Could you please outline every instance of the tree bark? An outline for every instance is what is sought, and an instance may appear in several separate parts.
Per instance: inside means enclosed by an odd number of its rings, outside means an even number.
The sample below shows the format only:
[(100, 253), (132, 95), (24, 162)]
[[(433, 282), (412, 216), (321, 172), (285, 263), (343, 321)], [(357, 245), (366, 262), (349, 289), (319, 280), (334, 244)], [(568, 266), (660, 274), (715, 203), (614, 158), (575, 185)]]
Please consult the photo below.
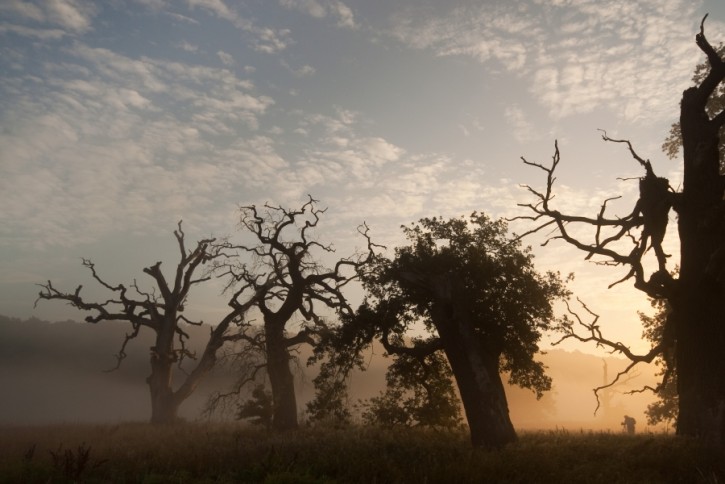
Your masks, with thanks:
[(692, 436), (720, 445), (725, 444), (725, 320), (725, 207), (723, 201), (723, 178), (719, 172), (719, 125), (708, 118), (704, 111), (708, 95), (701, 87), (685, 90), (681, 105), (681, 122), (684, 160), (684, 178), (682, 194), (676, 209), (678, 213), (678, 228), (681, 245), (680, 275), (676, 292), (671, 301), (673, 311), (672, 320), (676, 337), (676, 361), (678, 376), (679, 410), (677, 434)]
[(155, 346), (150, 349), (151, 375), (146, 379), (150, 389), (151, 403), (151, 424), (171, 424), (178, 421), (178, 411), (180, 404), (173, 391), (172, 385), (173, 365), (177, 359), (173, 350), (174, 326), (166, 324), (157, 330)]
[(474, 331), (470, 316), (455, 299), (455, 291), (450, 276), (444, 276), (433, 282), (435, 301), (431, 315), (458, 386), (470, 430), (472, 444), (476, 447), (499, 448), (518, 439), (510, 418), (507, 401), (499, 371), (498, 355), (486, 352)]
[(294, 378), (290, 366), (290, 357), (287, 343), (284, 333), (284, 322), (280, 324), (270, 322), (265, 324), (267, 370), (272, 390), (273, 402), (273, 411), (272, 428), (276, 431), (285, 431), (298, 429), (297, 406), (294, 385)]

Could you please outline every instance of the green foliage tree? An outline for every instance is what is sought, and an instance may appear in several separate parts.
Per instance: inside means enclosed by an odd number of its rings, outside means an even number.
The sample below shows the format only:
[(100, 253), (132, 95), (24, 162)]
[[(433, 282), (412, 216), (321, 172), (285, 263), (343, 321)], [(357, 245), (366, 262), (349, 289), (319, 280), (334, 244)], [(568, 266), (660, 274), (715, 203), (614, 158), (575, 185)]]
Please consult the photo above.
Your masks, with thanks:
[(386, 376), (387, 383), (386, 388), (380, 395), (362, 403), (362, 419), (366, 424), (384, 426), (415, 426), (439, 428), (454, 428), (461, 424), (459, 401), (455, 393), (452, 380), (453, 376), (444, 355), (438, 352), (420, 358), (404, 355), (399, 355), (388, 369)]
[(246, 420), (253, 424), (263, 426), (268, 430), (272, 429), (273, 410), (273, 401), (271, 393), (266, 388), (264, 384), (258, 384), (253, 390), (250, 398), (238, 405), (236, 418), (242, 420)]
[(320, 370), (313, 382), (316, 390), (315, 397), (308, 403), (306, 408), (310, 423), (315, 424), (320, 423), (331, 424), (335, 426), (348, 425), (351, 421), (352, 415), (350, 409), (348, 394), (348, 383), (350, 374), (353, 370), (366, 371), (366, 364), (361, 352), (368, 346), (374, 335), (372, 328), (364, 328), (354, 324), (356, 316), (354, 312), (339, 313), (340, 324), (331, 328), (323, 334), (313, 349), (313, 354), (308, 361), (308, 365), (320, 363)]
[[(655, 364), (659, 366), (660, 370), (657, 375), (661, 378), (658, 386), (652, 389), (657, 397), (656, 401), (648, 405), (646, 412), (648, 422), (651, 426), (661, 423), (669, 424), (676, 422), (678, 411), (677, 380), (677, 375), (673, 348), (669, 348), (655, 359)], [(643, 337), (654, 345), (663, 340), (663, 334), (667, 319), (672, 312), (666, 299), (651, 299), (652, 306), (655, 310), (653, 317), (640, 312), (640, 317), (643, 327)]]
[[(543, 275), (534, 270), (532, 254), (515, 240), (507, 237), (507, 224), (501, 220), (493, 221), (484, 214), (474, 212), (471, 216), (451, 219), (427, 218), (402, 229), (411, 245), (396, 248), (393, 258), (379, 256), (361, 275), (368, 296), (347, 326), (356, 328), (368, 337), (379, 337), (387, 353), (399, 359), (388, 378), (394, 393), (416, 375), (422, 377), (437, 373), (436, 378), (419, 380), (421, 385), (435, 381), (438, 388), (431, 392), (412, 392), (413, 406), (423, 410), (414, 419), (425, 422), (429, 408), (445, 407), (450, 396), (445, 384), (447, 373), (440, 357), (430, 357), (439, 351), (444, 355), (456, 382), (470, 430), (473, 446), (496, 448), (516, 440), (500, 375), (504, 371), (510, 372), (510, 382), (534, 390), (539, 397), (552, 383), (542, 364), (534, 359), (542, 333), (555, 325), (552, 306), (553, 300), (569, 296), (558, 274), (549, 272)], [(410, 339), (411, 333), (427, 333), (428, 337)], [(407, 422), (409, 418), (401, 414), (389, 417)], [(420, 366), (411, 365), (415, 359)]]

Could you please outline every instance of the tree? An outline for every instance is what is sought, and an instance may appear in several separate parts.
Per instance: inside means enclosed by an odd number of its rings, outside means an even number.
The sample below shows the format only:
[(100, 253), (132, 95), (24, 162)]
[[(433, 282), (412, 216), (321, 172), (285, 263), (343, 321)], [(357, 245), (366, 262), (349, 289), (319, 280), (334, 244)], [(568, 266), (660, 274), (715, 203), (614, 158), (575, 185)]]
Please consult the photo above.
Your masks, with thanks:
[[(661, 367), (658, 376), (662, 379), (657, 387), (651, 389), (657, 397), (656, 401), (648, 405), (646, 412), (648, 423), (652, 425), (676, 422), (678, 409), (677, 386), (677, 377), (672, 347), (661, 353), (655, 360), (655, 364)], [(664, 330), (670, 311), (669, 306), (666, 299), (651, 299), (651, 303), (656, 312), (652, 317), (643, 313), (639, 314), (644, 329), (643, 337), (654, 345), (662, 340)]]
[[(507, 227), (504, 221), (493, 221), (483, 214), (475, 213), (468, 217), (449, 219), (427, 218), (403, 229), (410, 245), (397, 248), (392, 259), (379, 256), (362, 276), (367, 298), (350, 321), (362, 330), (380, 339), (387, 353), (403, 359), (398, 366), (416, 359), (422, 372), (431, 374), (431, 354), (443, 352), (456, 382), (469, 426), (473, 445), (479, 447), (498, 448), (517, 439), (510, 418), (500, 372), (510, 372), (510, 382), (535, 391), (539, 397), (550, 388), (551, 380), (544, 374), (544, 365), (534, 359), (542, 332), (552, 327), (554, 321), (552, 304), (555, 299), (566, 297), (568, 293), (558, 275), (550, 272), (542, 276), (534, 270), (530, 249), (522, 249), (518, 241), (507, 238)], [(410, 331), (427, 333), (428, 337), (409, 339)]]
[[(349, 258), (339, 259), (332, 268), (325, 268), (316, 256), (329, 256), (335, 249), (316, 241), (313, 234), (325, 210), (317, 207), (317, 201), (311, 197), (298, 210), (265, 204), (261, 211), (254, 205), (242, 207), (240, 225), (244, 237), (251, 237), (252, 243), (237, 244), (227, 241), (216, 245), (225, 257), (214, 262), (217, 273), (228, 279), (228, 288), (247, 295), (262, 316), (263, 327), (257, 338), (245, 338), (249, 344), (264, 349), (264, 368), (270, 384), (273, 401), (272, 428), (278, 432), (298, 428), (297, 405), (293, 374), (290, 367), (291, 350), (302, 344), (317, 345), (320, 335), (332, 329), (320, 309), (346, 315), (353, 312), (343, 294), (344, 287), (357, 278), (356, 271), (369, 261), (373, 246), (367, 234), (367, 227), (362, 226), (357, 229), (367, 242), (367, 253)], [(240, 257), (250, 255), (254, 258), (251, 264)], [(297, 328), (295, 318), (302, 319)]]
[[(597, 256), (603, 264), (627, 266), (627, 274), (617, 283), (632, 279), (636, 288), (653, 298), (666, 300), (670, 310), (658, 341), (646, 355), (635, 355), (623, 344), (609, 341), (597, 334), (589, 338), (629, 357), (633, 364), (650, 361), (666, 352), (672, 352), (677, 370), (677, 391), (679, 402), (677, 433), (698, 438), (719, 445), (725, 444), (725, 299), (725, 178), (720, 173), (720, 133), (725, 121), (725, 111), (708, 113), (708, 103), (725, 78), (725, 62), (704, 36), (705, 15), (695, 42), (707, 58), (707, 66), (698, 84), (684, 91), (681, 100), (680, 123), (685, 181), (680, 192), (674, 192), (667, 179), (656, 176), (650, 162), (637, 154), (629, 141), (612, 139), (604, 135), (606, 141), (626, 144), (632, 156), (646, 171), (639, 183), (639, 198), (632, 212), (624, 217), (606, 217), (606, 199), (595, 218), (564, 214), (552, 206), (554, 173), (561, 158), (557, 143), (550, 167), (523, 159), (524, 163), (544, 171), (547, 179), (545, 190), (528, 189), (537, 200), (525, 205), (533, 214), (525, 217), (538, 223), (529, 233), (553, 226), (559, 238), (587, 253), (587, 259)], [(671, 210), (676, 214), (680, 247), (679, 276), (670, 275), (667, 265), (669, 256), (661, 249)], [(592, 226), (594, 234), (589, 241), (573, 235), (580, 226)], [(644, 258), (649, 248), (654, 248), (656, 269), (647, 272)]]
[[(682, 135), (680, 121), (672, 124), (670, 131), (662, 146), (663, 151), (672, 159), (676, 158), (679, 154), (682, 146)], [(725, 108), (725, 85), (719, 84), (714, 90), (709, 98), (705, 108), (708, 116), (713, 117)], [(708, 62), (702, 62), (697, 65), (692, 80), (697, 85), (701, 84), (709, 72), (709, 66)], [(719, 136), (720, 172), (725, 174), (725, 135), (724, 128), (721, 126)], [(725, 44), (721, 43), (716, 49), (718, 56), (722, 58), (725, 54)]]
[(238, 405), (237, 418), (247, 420), (256, 425), (262, 425), (268, 430), (272, 429), (273, 408), (272, 397), (263, 384), (255, 386), (252, 391), (251, 398)]
[(453, 387), (451, 370), (444, 356), (439, 351), (420, 358), (400, 354), (388, 369), (386, 376), (387, 383), (385, 391), (363, 403), (363, 421), (368, 424), (386, 426), (416, 426), (440, 428), (454, 428), (461, 423), (459, 402)]
[(196, 359), (195, 355), (187, 349), (188, 334), (184, 331), (183, 324), (202, 325), (202, 321), (191, 321), (183, 315), (191, 288), (212, 279), (210, 275), (195, 275), (205, 263), (214, 260), (221, 255), (213, 247), (214, 239), (199, 240), (194, 250), (186, 251), (185, 236), (180, 223), (174, 232), (180, 255), (171, 284), (162, 271), (160, 261), (142, 270), (153, 279), (155, 287), (151, 292), (142, 290), (134, 279), (129, 288), (122, 284), (112, 285), (98, 275), (94, 263), (87, 259), (83, 259), (83, 265), (89, 269), (94, 280), (113, 294), (105, 302), (89, 302), (81, 296), (82, 284), (73, 293), (66, 293), (56, 289), (50, 281), (43, 285), (38, 300), (64, 300), (77, 309), (92, 313), (84, 321), (95, 324), (104, 321), (123, 321), (131, 324), (132, 331), (126, 335), (119, 352), (115, 369), (119, 368), (126, 355), (125, 351), (127, 344), (137, 336), (142, 327), (147, 328), (155, 333), (155, 343), (151, 350), (150, 362), (151, 373), (147, 380), (151, 397), (151, 422), (157, 425), (176, 422), (179, 407), (194, 391), (202, 379), (215, 365), (218, 351), (225, 343), (237, 340), (240, 336), (234, 330), (243, 320), (253, 301), (240, 302), (241, 291), (234, 292), (228, 302), (229, 310), (211, 331), (204, 351), (191, 372), (187, 373), (180, 386), (174, 391), (173, 384), (174, 365), (181, 366), (186, 359)]

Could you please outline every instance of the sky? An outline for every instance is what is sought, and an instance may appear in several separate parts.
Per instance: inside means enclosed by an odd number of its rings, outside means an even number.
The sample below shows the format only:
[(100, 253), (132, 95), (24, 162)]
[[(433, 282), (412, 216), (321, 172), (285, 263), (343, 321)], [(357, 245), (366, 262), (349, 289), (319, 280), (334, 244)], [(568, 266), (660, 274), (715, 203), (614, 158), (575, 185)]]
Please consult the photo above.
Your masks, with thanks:
[[(399, 226), (428, 216), (452, 217), (482, 210), (497, 218), (526, 214), (517, 204), (532, 201), (520, 184), (542, 187), (542, 173), (525, 166), (520, 159), (549, 163), (557, 139), (562, 153), (556, 188), (558, 209), (595, 216), (603, 199), (622, 193), (618, 215), (628, 214), (636, 198), (636, 180), (621, 180), (643, 174), (622, 145), (603, 143), (599, 129), (632, 141), (639, 155), (652, 160), (656, 173), (678, 184), (681, 160), (669, 160), (659, 149), (677, 115), (681, 92), (690, 85), (693, 68), (705, 59), (693, 41), (704, 13), (710, 14), (704, 28), (713, 45), (725, 40), (725, 4), (720, 0), (444, 0), (112, 0), (105, 2), (76, 0), (0, 1), (0, 315), (58, 320), (81, 315), (57, 301), (33, 306), (40, 284), (49, 280), (67, 292), (83, 283), (84, 293), (95, 298), (93, 282), (81, 265), (81, 256), (94, 260), (101, 275), (112, 282), (145, 281), (141, 269), (161, 259), (168, 270), (178, 255), (172, 232), (180, 219), (189, 242), (236, 233), (240, 205), (270, 203), (294, 209), (312, 196), (328, 209), (320, 226), (319, 239), (333, 244), (342, 258), (363, 245), (355, 227), (366, 221), (376, 242), (393, 247), (403, 241)], [(556, 242), (543, 247), (531, 236), (539, 269), (577, 273), (571, 287), (619, 338), (643, 350), (636, 311), (649, 308), (648, 300), (628, 283), (606, 290), (627, 271), (587, 263), (579, 252)], [(192, 296), (194, 311), (211, 321), (221, 311), (216, 285)], [(669, 238), (666, 247), (676, 257), (676, 240)], [(521, 222), (511, 227), (520, 233), (532, 227)]]

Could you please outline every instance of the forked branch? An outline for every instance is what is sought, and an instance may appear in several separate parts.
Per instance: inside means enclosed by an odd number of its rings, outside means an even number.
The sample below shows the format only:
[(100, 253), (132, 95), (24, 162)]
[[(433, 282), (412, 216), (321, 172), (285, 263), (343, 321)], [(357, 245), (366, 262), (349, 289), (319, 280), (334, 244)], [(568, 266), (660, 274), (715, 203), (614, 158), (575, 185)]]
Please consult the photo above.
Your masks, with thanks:
[[(629, 364), (609, 382), (593, 389), (597, 404), (594, 414), (598, 411), (600, 404), (599, 391), (610, 388), (621, 382), (621, 378), (628, 374), (638, 363), (651, 363), (655, 358), (663, 353), (665, 345), (664, 341), (660, 341), (657, 345), (651, 348), (649, 352), (643, 355), (632, 352), (630, 348), (621, 342), (609, 339), (604, 336), (598, 323), (600, 316), (592, 311), (584, 302), (577, 298), (578, 302), (591, 319), (588, 323), (578, 313), (572, 309), (568, 301), (565, 301), (568, 315), (572, 317), (576, 324), (566, 316), (557, 329), (562, 332), (563, 336), (551, 345), (555, 346), (565, 341), (571, 339), (586, 343), (594, 342), (597, 347), (605, 349), (612, 354), (621, 354), (629, 360)], [(577, 331), (582, 329), (582, 333)]]

